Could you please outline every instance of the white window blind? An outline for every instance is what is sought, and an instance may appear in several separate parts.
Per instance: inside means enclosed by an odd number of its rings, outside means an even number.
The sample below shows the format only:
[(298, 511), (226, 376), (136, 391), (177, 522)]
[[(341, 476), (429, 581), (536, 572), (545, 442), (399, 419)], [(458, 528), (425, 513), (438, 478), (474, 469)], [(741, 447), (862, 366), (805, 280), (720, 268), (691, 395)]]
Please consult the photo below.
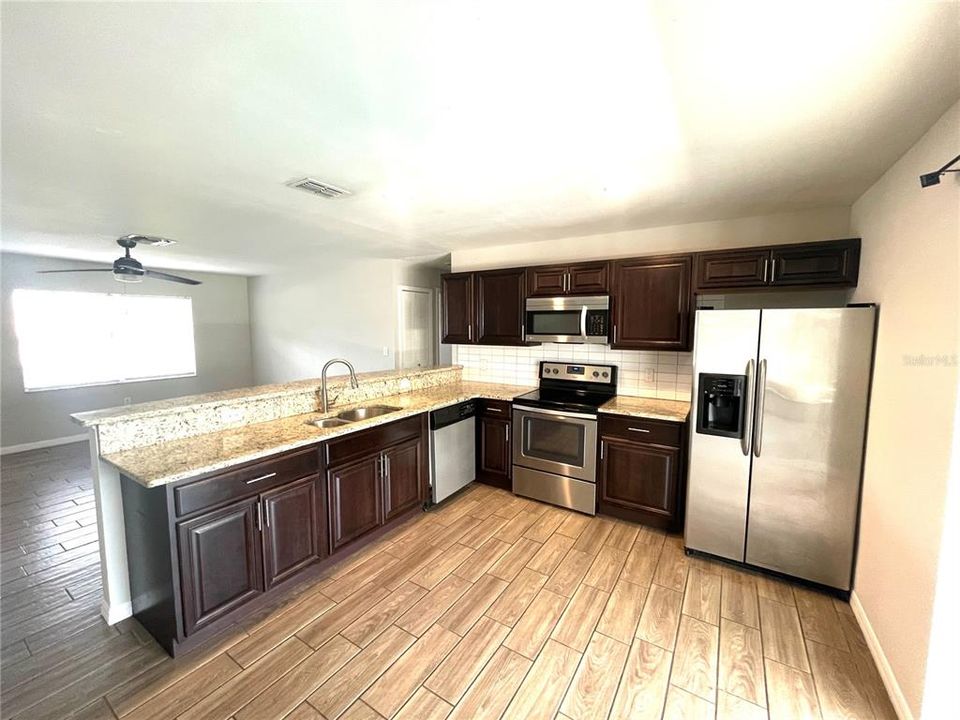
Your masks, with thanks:
[(192, 299), (184, 297), (18, 289), (12, 292), (12, 305), (25, 391), (30, 391), (139, 381), (196, 375)]

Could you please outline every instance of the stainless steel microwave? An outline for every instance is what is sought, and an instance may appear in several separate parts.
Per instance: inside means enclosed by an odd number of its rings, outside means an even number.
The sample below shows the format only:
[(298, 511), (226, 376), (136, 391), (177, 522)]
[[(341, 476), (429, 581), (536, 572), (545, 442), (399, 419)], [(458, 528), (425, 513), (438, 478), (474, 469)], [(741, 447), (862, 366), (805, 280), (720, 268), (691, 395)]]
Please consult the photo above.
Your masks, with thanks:
[(607, 344), (610, 324), (609, 314), (610, 300), (608, 296), (530, 298), (526, 300), (526, 320), (525, 324), (526, 340), (536, 342), (575, 343), (586, 343)]

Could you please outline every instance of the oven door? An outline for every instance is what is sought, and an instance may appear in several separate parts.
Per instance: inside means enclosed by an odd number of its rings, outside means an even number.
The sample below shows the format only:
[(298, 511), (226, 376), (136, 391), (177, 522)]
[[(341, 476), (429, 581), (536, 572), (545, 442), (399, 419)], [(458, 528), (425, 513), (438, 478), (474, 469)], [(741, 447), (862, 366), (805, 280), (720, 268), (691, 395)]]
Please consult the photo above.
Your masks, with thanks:
[(595, 483), (596, 475), (597, 420), (593, 415), (514, 405), (513, 422), (515, 441), (513, 445), (513, 464), (524, 467)]

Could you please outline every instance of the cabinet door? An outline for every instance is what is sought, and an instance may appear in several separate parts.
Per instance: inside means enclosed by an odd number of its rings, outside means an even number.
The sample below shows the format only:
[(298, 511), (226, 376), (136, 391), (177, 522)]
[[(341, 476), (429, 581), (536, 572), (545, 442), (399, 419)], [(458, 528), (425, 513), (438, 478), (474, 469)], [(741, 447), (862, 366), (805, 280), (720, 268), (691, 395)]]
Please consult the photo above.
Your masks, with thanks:
[(320, 546), (325, 545), (320, 526), (323, 509), (318, 503), (317, 476), (311, 476), (270, 491), (262, 495), (263, 541), (265, 585), (268, 589), (324, 556)]
[(614, 308), (613, 349), (687, 350), (690, 345), (691, 259), (689, 255), (622, 260), (614, 263)]
[(474, 278), (473, 273), (444, 274), (441, 279), (442, 306), (441, 321), (442, 328), (441, 343), (464, 344), (473, 342), (475, 338), (473, 325), (474, 319)]
[(381, 465), (381, 454), (377, 453), (327, 470), (327, 490), (330, 543), (331, 553), (380, 526), (382, 522)]
[(511, 449), (511, 423), (509, 419), (502, 419), (498, 417), (486, 417), (482, 415), (478, 417), (477, 458), (477, 479), (489, 484), (508, 489), (511, 487), (512, 454)]
[(525, 269), (511, 269), (476, 273), (477, 297), (477, 325), (476, 342), (480, 344), (501, 345), (519, 345), (523, 343), (523, 329), (525, 305)]
[(774, 286), (821, 285), (856, 286), (858, 277), (860, 243), (855, 239), (835, 242), (819, 243), (802, 246), (785, 246), (772, 249), (771, 282)]
[(600, 507), (602, 511), (606, 505), (635, 512), (634, 520), (650, 522), (663, 527), (672, 526), (677, 513), (679, 474), (679, 449), (664, 446), (635, 443), (604, 437), (601, 441)]
[(263, 583), (260, 534), (258, 526), (259, 510), (259, 497), (254, 497), (205, 514), (177, 525), (179, 548), (184, 634), (188, 635), (228, 613), (261, 593), (264, 587)]
[(747, 250), (741, 251), (702, 253), (696, 256), (696, 276), (695, 287), (700, 290), (752, 287), (762, 287), (767, 284), (770, 261), (770, 250)]
[(546, 296), (557, 296), (565, 294), (569, 267), (565, 266), (550, 266), (532, 267), (527, 269), (527, 295), (531, 297)]
[(423, 501), (421, 490), (421, 472), (422, 464), (420, 440), (414, 440), (389, 449), (384, 453), (386, 466), (386, 476), (384, 480), (384, 523), (389, 520), (420, 505)]
[(609, 291), (609, 263), (590, 263), (586, 264), (573, 265), (569, 269), (567, 293), (577, 295), (606, 295)]

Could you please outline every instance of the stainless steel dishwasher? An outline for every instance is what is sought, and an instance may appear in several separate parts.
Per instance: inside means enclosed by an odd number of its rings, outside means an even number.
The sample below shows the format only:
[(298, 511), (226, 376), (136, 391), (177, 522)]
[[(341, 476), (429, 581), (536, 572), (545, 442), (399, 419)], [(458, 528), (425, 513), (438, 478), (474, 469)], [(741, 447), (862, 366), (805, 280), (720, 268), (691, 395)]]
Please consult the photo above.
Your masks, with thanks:
[(468, 401), (430, 412), (430, 474), (432, 503), (439, 503), (471, 482), (475, 479), (475, 445), (476, 429), (475, 424), (476, 406), (474, 401)]

